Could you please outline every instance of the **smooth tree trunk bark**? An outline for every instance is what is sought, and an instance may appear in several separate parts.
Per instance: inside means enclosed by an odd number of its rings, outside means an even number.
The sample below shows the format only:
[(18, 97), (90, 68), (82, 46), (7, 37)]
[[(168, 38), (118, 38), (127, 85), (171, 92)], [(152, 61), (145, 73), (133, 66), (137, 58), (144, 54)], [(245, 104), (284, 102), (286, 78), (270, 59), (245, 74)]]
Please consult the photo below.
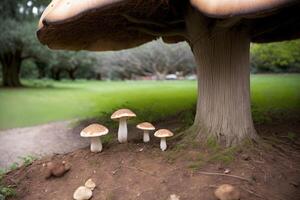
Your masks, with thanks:
[(249, 60), (250, 38), (245, 29), (241, 28), (233, 28), (209, 29), (209, 23), (197, 12), (190, 10), (186, 19), (187, 30), (190, 40), (190, 44), (197, 63), (198, 89), (198, 95), (196, 115), (191, 131), (196, 132), (198, 138), (202, 141), (212, 138), (217, 140), (223, 145), (230, 146), (239, 144), (246, 139), (255, 140), (257, 136), (253, 123), (251, 114), (250, 97), (250, 64)]
[(2, 83), (4, 87), (18, 87), (22, 86), (20, 80), (19, 73), (20, 75), (21, 64), (22, 62), (21, 51), (18, 51), (18, 50), (13, 53), (6, 53), (2, 55), (0, 60), (2, 65), (2, 74), (3, 78)]

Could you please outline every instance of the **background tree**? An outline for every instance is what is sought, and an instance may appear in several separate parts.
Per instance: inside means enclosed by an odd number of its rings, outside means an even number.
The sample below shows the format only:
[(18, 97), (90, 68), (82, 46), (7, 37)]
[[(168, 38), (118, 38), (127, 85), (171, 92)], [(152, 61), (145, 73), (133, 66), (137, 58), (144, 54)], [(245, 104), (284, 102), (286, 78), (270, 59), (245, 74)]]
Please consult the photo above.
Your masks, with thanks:
[(256, 72), (300, 72), (300, 40), (296, 40), (292, 41), (288, 41), (277, 43), (272, 43), (263, 45), (257, 44), (253, 44), (251, 48), (251, 64)]
[(38, 0), (29, 1), (21, 0), (4, 0), (0, 2), (0, 62), (2, 66), (2, 78), (3, 86), (13, 87), (17, 87), (21, 86), (21, 83), (19, 77), (21, 65), (23, 60), (27, 58), (31, 57), (29, 48), (33, 48), (32, 42), (36, 40), (34, 32), (36, 28), (36, 22), (34, 20), (42, 11), (48, 1), (42, 0), (38, 1)]
[(111, 65), (117, 66), (119, 75), (123, 79), (130, 79), (134, 76), (154, 76), (158, 80), (164, 80), (167, 74), (173, 74), (177, 72), (180, 72), (185, 75), (189, 74), (194, 72), (195, 66), (195, 62), (188, 46), (186, 43), (182, 43), (171, 45), (165, 44), (160, 40), (155, 41), (131, 50), (127, 50), (116, 52), (112, 55), (114, 57)]
[(7, 20), (1, 21), (0, 28), (1, 32), (0, 33), (0, 61), (2, 66), (3, 86), (15, 87), (22, 86), (20, 81), (19, 76), (21, 65), (23, 60), (31, 57), (29, 48), (33, 46), (29, 44), (35, 39), (32, 35), (33, 29), (32, 23), (28, 22), (20, 24), (14, 20)]

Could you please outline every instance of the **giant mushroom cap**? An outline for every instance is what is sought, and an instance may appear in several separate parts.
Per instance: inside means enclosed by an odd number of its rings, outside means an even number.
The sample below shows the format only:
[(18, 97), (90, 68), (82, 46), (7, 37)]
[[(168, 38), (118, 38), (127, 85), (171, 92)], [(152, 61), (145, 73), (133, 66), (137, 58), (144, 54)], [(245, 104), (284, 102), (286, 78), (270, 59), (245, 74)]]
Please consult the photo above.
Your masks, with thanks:
[(188, 39), (182, 31), (185, 29), (184, 16), (186, 5), (190, 3), (204, 16), (217, 22), (222, 21), (231, 20), (238, 24), (247, 28), (252, 42), (269, 42), (300, 38), (300, 0), (186, 0), (84, 0), (53, 0), (46, 9), (41, 17), (37, 34), (40, 42), (54, 49), (81, 50), (101, 51), (126, 49), (137, 46), (162, 36), (164, 41), (169, 42), (176, 42)]

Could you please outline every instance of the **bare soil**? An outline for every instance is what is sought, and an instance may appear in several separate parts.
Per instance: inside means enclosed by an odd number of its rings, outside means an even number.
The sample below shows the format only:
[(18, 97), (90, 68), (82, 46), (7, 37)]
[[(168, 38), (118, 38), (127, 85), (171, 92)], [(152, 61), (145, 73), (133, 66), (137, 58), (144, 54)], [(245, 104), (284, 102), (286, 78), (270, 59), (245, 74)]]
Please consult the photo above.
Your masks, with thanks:
[[(88, 147), (70, 153), (48, 157), (36, 161), (29, 166), (20, 168), (8, 173), (5, 178), (6, 183), (15, 187), (18, 195), (10, 199), (21, 200), (70, 200), (76, 188), (84, 184), (87, 179), (91, 178), (96, 182), (97, 186), (93, 193), (93, 200), (129, 200), (133, 199), (148, 200), (167, 200), (172, 193), (180, 196), (180, 200), (215, 200), (213, 192), (218, 185), (228, 183), (238, 187), (241, 192), (241, 199), (250, 200), (259, 200), (263, 199), (274, 200), (300, 200), (300, 119), (291, 121), (278, 122), (265, 125), (257, 125), (256, 128), (262, 139), (261, 143), (254, 145), (248, 145), (228, 151), (215, 146), (201, 147), (195, 145), (195, 141), (186, 144), (184, 148), (180, 147), (181, 141), (177, 139), (168, 141), (169, 147), (166, 152), (160, 151), (158, 139), (152, 137), (149, 144), (142, 143), (142, 134), (133, 127), (130, 127), (130, 141), (126, 144), (118, 144), (115, 139), (105, 144), (103, 152), (99, 153), (91, 153)], [(59, 161), (63, 160), (71, 163), (72, 168), (64, 177), (45, 179), (42, 164), (50, 160)], [(174, 119), (159, 124), (156, 126), (177, 130), (182, 123)], [(224, 169), (229, 169), (231, 173), (225, 174)]]

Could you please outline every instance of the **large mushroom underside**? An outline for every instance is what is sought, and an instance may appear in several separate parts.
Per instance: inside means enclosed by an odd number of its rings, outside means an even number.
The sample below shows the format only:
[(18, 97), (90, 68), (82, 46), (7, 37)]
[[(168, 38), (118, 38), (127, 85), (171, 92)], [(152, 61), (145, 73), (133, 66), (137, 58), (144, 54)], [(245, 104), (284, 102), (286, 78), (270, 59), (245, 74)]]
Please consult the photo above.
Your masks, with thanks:
[[(38, 34), (40, 41), (53, 49), (90, 50), (116, 50), (134, 47), (162, 36), (164, 41), (169, 42), (187, 41), (190, 45), (198, 65), (197, 71), (198, 79), (198, 95), (197, 110), (194, 123), (190, 130), (197, 133), (198, 137), (203, 141), (208, 138), (215, 138), (222, 144), (229, 146), (237, 144), (246, 139), (255, 140), (257, 136), (251, 116), (250, 95), (250, 71), (249, 56), (250, 42), (269, 42), (300, 38), (300, 2), (296, 0), (247, 0), (239, 1), (227, 0), (221, 1), (213, 0), (209, 1), (205, 0), (142, 0), (93, 0), (95, 4), (92, 9), (82, 5), (73, 12), (64, 12), (72, 14), (61, 15), (55, 14), (61, 5), (54, 5), (42, 17)], [(107, 2), (104, 6), (95, 2)]]

